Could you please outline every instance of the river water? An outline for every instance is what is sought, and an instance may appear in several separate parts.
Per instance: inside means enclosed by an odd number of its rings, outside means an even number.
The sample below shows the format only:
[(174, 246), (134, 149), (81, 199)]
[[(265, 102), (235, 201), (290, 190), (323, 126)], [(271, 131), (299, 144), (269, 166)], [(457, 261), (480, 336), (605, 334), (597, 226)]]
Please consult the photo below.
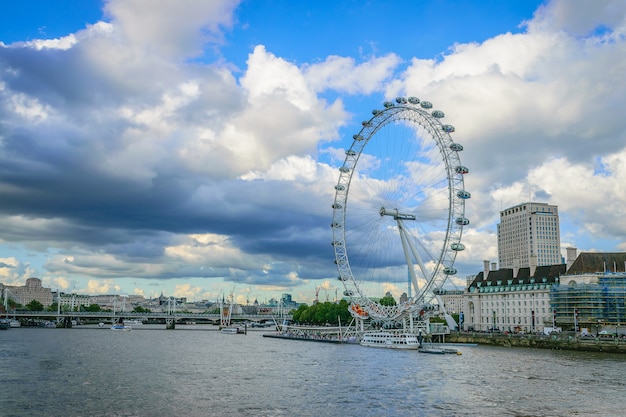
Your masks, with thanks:
[(432, 355), (409, 351), (401, 351), (261, 337), (264, 331), (249, 331), (247, 335), (222, 334), (209, 325), (178, 326), (176, 330), (164, 330), (164, 326), (143, 325), (126, 332), (76, 326), (72, 329), (22, 328), (0, 331), (0, 415), (5, 417), (22, 416), (85, 416), (93, 417), (134, 416), (403, 416), (577, 416), (616, 417), (626, 415), (626, 355), (474, 346), (456, 346), (463, 355)]

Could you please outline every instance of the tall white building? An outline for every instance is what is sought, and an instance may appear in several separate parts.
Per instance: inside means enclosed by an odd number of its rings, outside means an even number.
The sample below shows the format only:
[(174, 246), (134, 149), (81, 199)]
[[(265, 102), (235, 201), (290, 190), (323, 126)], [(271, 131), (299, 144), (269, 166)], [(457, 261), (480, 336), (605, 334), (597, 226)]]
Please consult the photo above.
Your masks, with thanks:
[(512, 268), (515, 276), (520, 268), (530, 268), (532, 275), (536, 266), (554, 265), (562, 263), (560, 248), (560, 231), (558, 211), (558, 206), (544, 203), (527, 202), (500, 211), (500, 222), (498, 226), (498, 255), (500, 268)]

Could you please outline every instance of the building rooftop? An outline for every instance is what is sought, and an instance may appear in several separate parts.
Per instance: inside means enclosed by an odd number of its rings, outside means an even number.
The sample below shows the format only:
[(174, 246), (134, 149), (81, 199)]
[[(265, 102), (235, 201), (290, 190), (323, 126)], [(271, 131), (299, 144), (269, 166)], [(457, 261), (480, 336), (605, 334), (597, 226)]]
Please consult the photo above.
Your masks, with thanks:
[(567, 274), (573, 275), (578, 274), (606, 272), (625, 272), (626, 252), (582, 252), (579, 255), (567, 271)]
[(562, 263), (557, 265), (541, 266), (536, 267), (534, 275), (530, 276), (530, 268), (520, 268), (516, 276), (513, 275), (514, 270), (509, 268), (488, 271), (487, 277), (484, 276), (484, 271), (480, 271), (470, 285), (470, 287), (485, 286), (512, 285), (526, 285), (534, 283), (544, 283), (551, 284), (557, 282), (560, 275), (565, 273), (566, 266)]
[(530, 267), (519, 268), (517, 275), (514, 276), (514, 270), (510, 268), (503, 268), (496, 270), (480, 271), (468, 287), (478, 287), (508, 285), (525, 285), (537, 283), (551, 284), (556, 283), (561, 275), (592, 274), (606, 272), (626, 272), (626, 252), (581, 252), (569, 268), (564, 264), (559, 264), (536, 267), (534, 274), (530, 275)]

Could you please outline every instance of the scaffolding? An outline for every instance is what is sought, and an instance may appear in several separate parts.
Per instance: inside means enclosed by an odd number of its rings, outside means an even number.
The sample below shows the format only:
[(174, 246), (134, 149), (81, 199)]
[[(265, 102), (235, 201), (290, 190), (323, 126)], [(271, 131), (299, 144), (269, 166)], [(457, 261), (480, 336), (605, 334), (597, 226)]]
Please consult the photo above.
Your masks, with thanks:
[(611, 326), (616, 328), (622, 324), (626, 324), (626, 273), (598, 273), (594, 282), (564, 284), (564, 279), (561, 285), (552, 287), (550, 294), (551, 304), (556, 324), (566, 330), (573, 330), (577, 331), (583, 328), (597, 329)]

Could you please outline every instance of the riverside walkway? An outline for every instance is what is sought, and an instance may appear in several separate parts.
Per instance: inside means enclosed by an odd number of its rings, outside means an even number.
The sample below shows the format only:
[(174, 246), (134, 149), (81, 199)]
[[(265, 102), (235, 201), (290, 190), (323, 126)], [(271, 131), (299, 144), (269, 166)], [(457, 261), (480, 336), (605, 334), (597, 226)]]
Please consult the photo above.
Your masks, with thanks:
[(482, 345), (489, 345), (505, 347), (527, 347), (549, 349), (594, 352), (626, 353), (626, 337), (580, 336), (573, 332), (564, 332), (556, 334), (547, 335), (529, 334), (520, 335), (512, 334), (498, 334), (474, 332), (452, 332), (446, 336), (446, 341), (452, 343), (474, 343)]

